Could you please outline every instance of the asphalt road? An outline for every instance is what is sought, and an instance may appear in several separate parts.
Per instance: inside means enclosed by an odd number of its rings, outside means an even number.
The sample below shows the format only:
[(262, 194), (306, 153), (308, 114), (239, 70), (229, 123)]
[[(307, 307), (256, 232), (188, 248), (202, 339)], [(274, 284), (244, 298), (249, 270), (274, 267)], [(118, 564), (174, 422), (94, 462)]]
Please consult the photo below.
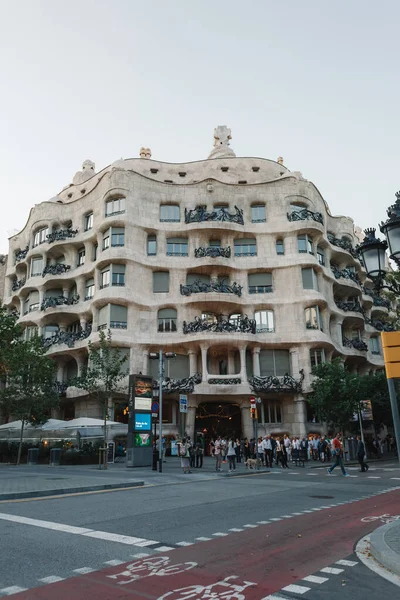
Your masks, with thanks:
[[(324, 469), (280, 471), (232, 477), (189, 476), (159, 484), (152, 476), (143, 488), (103, 493), (92, 493), (50, 499), (0, 502), (0, 596), (13, 595), (15, 599), (40, 599), (72, 597), (77, 600), (93, 597), (108, 599), (142, 598), (157, 599), (174, 590), (189, 586), (212, 586), (209, 590), (200, 588), (167, 595), (168, 600), (207, 597), (208, 592), (218, 593), (217, 598), (259, 600), (270, 597), (319, 599), (332, 597), (339, 592), (342, 600), (364, 598), (367, 593), (372, 599), (384, 594), (394, 598), (400, 594), (399, 588), (368, 570), (353, 553), (358, 540), (383, 523), (379, 520), (364, 522), (365, 517), (400, 514), (400, 475), (400, 468), (395, 464), (371, 469), (366, 475), (350, 468), (351, 477), (343, 478), (340, 473), (328, 477)], [(171, 569), (172, 564), (190, 564)], [(128, 570), (124, 563), (136, 564)]]

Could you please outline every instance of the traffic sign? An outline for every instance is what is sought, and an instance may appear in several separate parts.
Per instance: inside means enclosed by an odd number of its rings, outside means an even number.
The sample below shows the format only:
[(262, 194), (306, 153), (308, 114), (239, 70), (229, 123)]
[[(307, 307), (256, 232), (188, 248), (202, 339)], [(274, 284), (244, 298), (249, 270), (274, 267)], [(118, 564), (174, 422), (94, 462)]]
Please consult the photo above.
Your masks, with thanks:
[(187, 413), (187, 395), (183, 394), (180, 394), (179, 398), (180, 406), (180, 412), (183, 413)]
[(158, 413), (159, 409), (159, 403), (155, 401), (154, 401), (151, 406), (151, 409), (152, 413)]
[(256, 404), (256, 400), (257, 400), (255, 396), (251, 396), (250, 399), (250, 403), (252, 404)]

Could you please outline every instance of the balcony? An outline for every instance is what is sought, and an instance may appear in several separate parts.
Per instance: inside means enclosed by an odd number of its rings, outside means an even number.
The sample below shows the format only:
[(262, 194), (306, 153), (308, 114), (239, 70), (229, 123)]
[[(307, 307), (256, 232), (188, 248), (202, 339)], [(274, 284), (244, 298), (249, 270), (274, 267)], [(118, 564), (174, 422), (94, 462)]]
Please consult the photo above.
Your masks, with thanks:
[(257, 285), (255, 286), (249, 286), (249, 294), (251, 294), (272, 293), (273, 291), (273, 286), (271, 285)]
[(20, 250), (15, 253), (15, 261), (18, 262), (25, 259), (30, 248), (29, 249), (29, 245), (28, 245), (22, 250)]
[(365, 322), (372, 327), (381, 332), (392, 332), (396, 330), (396, 328), (392, 323), (378, 319), (372, 319), (368, 317), (365, 317)]
[(79, 295), (75, 294), (70, 297), (66, 297), (61, 295), (56, 297), (52, 296), (44, 299), (41, 304), (40, 309), (41, 311), (45, 311), (48, 308), (54, 308), (58, 306), (67, 305), (73, 305), (78, 303), (79, 299)]
[(186, 334), (203, 332), (222, 333), (247, 333), (256, 334), (256, 323), (255, 319), (251, 319), (245, 315), (245, 316), (235, 319), (231, 321), (220, 314), (216, 319), (212, 321), (206, 318), (195, 317), (194, 321), (188, 323), (184, 320), (183, 325), (183, 333)]
[(200, 206), (193, 209), (185, 209), (185, 223), (198, 223), (211, 221), (230, 222), (242, 225), (244, 224), (243, 215), (243, 211), (236, 206), (235, 207), (235, 213), (230, 213), (226, 207), (217, 208), (210, 212), (206, 211), (206, 206)]
[(347, 279), (352, 281), (361, 287), (361, 282), (359, 277), (357, 273), (347, 268), (341, 270), (333, 263), (331, 263), (330, 266), (332, 272), (335, 278), (338, 279), (342, 278)]
[(63, 263), (59, 263), (51, 265), (47, 265), (44, 269), (42, 273), (42, 277), (44, 277), (48, 274), (54, 275), (58, 275), (69, 271), (71, 267), (70, 265), (67, 265)]
[(288, 374), (281, 376), (276, 376), (272, 375), (263, 377), (259, 376), (254, 376), (248, 379), (250, 386), (255, 393), (282, 393), (286, 392), (301, 393), (304, 379), (304, 371), (300, 370), (301, 379), (296, 379)]
[(341, 301), (337, 299), (335, 299), (335, 303), (338, 308), (346, 312), (349, 312), (347, 311), (362, 313), (360, 314), (364, 315), (364, 310), (359, 301)]
[(97, 329), (99, 331), (104, 330), (109, 328), (112, 329), (127, 329), (127, 322), (119, 321), (110, 321), (109, 325), (107, 323), (99, 325)]
[(319, 223), (323, 226), (323, 217), (321, 213), (317, 212), (313, 212), (305, 208), (301, 210), (292, 211), (291, 213), (287, 213), (287, 217), (289, 221), (293, 222), (298, 221), (308, 220), (312, 220)]
[(54, 242), (56, 241), (60, 241), (74, 237), (75, 237), (78, 232), (78, 229), (73, 230), (70, 226), (68, 228), (57, 230), (47, 235), (46, 237), (49, 244)]
[(328, 234), (327, 236), (330, 243), (335, 246), (347, 251), (355, 258), (358, 259), (358, 253), (353, 247), (350, 241), (345, 239), (335, 238), (332, 234)]
[(26, 278), (23, 278), (19, 280), (16, 278), (15, 278), (12, 283), (12, 291), (17, 291), (24, 286), (26, 282)]
[(195, 293), (208, 293), (210, 292), (234, 294), (241, 298), (243, 287), (234, 282), (231, 284), (218, 280), (211, 280), (209, 284), (200, 280), (196, 280), (193, 284), (185, 285), (180, 285), (180, 291), (181, 295), (189, 296)]
[(70, 348), (74, 347), (76, 341), (85, 339), (91, 335), (92, 331), (92, 325), (88, 324), (85, 329), (80, 327), (77, 331), (73, 332), (69, 331), (59, 331), (54, 335), (48, 338), (43, 338), (42, 343), (43, 347), (47, 349), (54, 345), (65, 344)]
[(239, 377), (230, 377), (228, 378), (209, 378), (207, 381), (208, 384), (215, 385), (237, 385), (241, 384), (241, 378)]
[(382, 307), (388, 309), (390, 309), (391, 305), (391, 302), (387, 299), (380, 296), (374, 295), (370, 293), (369, 294), (373, 300), (373, 305), (377, 307)]
[[(162, 382), (162, 390), (163, 394), (167, 394), (176, 392), (181, 393), (192, 393), (196, 384), (200, 384), (202, 380), (202, 376), (199, 372), (187, 378), (177, 379), (173, 379), (166, 377)], [(159, 389), (159, 380), (153, 380), (153, 390), (155, 391), (154, 396), (158, 395)]]
[(368, 347), (366, 343), (362, 340), (358, 339), (348, 339), (350, 338), (343, 337), (342, 341), (342, 345), (345, 347), (353, 348), (359, 351), (367, 352), (368, 351)]
[(231, 258), (231, 250), (230, 246), (226, 247), (214, 246), (209, 247), (199, 247), (194, 250), (194, 254), (196, 258), (202, 258), (206, 257), (215, 258), (219, 257), (226, 258)]
[(67, 395), (66, 394), (67, 389), (69, 386), (70, 385), (66, 382), (55, 381), (54, 384), (55, 391), (59, 394), (58, 395), (62, 397)]

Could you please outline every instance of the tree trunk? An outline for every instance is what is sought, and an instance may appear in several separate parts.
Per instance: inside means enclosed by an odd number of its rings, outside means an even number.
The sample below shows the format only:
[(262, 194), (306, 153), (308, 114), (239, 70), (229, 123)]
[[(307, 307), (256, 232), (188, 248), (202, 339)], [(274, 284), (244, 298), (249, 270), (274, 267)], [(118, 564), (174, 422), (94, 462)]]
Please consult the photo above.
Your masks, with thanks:
[(22, 422), (20, 435), (20, 439), (18, 451), (17, 460), (16, 466), (19, 466), (20, 462), (22, 449), (23, 439), (24, 425), (25, 423), (23, 419), (22, 418)]

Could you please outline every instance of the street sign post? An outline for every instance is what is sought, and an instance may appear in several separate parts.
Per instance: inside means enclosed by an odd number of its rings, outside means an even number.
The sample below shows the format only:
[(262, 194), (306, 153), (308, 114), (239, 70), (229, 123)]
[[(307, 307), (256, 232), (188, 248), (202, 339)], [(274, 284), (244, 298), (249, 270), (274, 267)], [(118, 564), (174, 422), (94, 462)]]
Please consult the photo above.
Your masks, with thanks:
[(400, 331), (394, 332), (383, 332), (381, 336), (385, 366), (391, 406), (398, 456), (400, 462), (400, 454), (399, 450), (400, 440), (400, 421), (395, 380), (400, 378)]
[(185, 420), (186, 420), (185, 416), (187, 413), (187, 395), (185, 394), (180, 394), (179, 397), (179, 402), (181, 418), (181, 437), (183, 438), (185, 435)]

